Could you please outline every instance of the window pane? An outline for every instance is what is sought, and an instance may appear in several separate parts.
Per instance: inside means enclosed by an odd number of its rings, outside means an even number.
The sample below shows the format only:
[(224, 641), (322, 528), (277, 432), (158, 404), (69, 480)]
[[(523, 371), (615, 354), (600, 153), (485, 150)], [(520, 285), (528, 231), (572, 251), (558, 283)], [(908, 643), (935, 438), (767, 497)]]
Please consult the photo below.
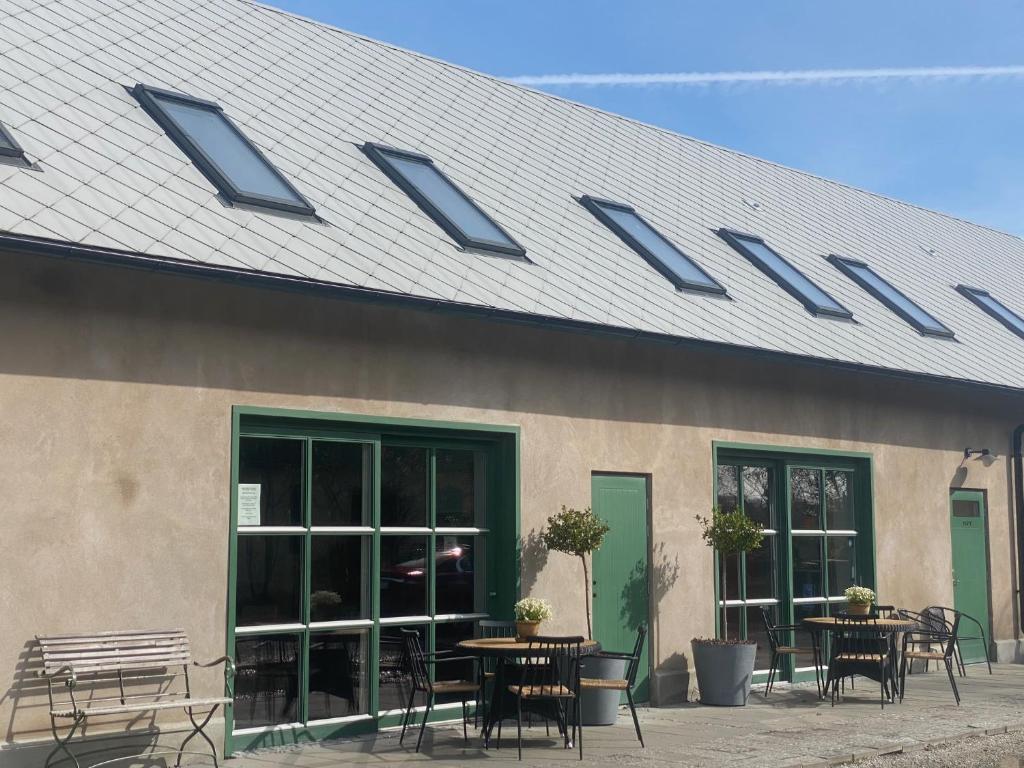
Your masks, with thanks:
[(277, 635), (236, 638), (234, 658), (236, 665), (234, 708), (234, 727), (238, 729), (296, 722), (298, 717), (300, 644), (298, 635)]
[(239, 442), (239, 526), (251, 525), (274, 526), (303, 526), (302, 502), (303, 441), (290, 439), (242, 437)]
[[(800, 625), (805, 618), (818, 617), (826, 615), (826, 604), (795, 604), (793, 608), (794, 612), (794, 623)], [(809, 649), (813, 647), (810, 633), (803, 631), (793, 632), (794, 647)], [(798, 665), (811, 665), (810, 656), (798, 656)], [(824, 635), (823, 640), (828, 636)]]
[[(457, 643), (474, 637), (474, 622), (454, 622), (452, 623), (439, 623), (435, 625), (435, 640), (438, 653), (448, 652), (455, 656), (465, 656), (456, 647)], [(471, 660), (460, 662), (441, 663), (436, 666), (435, 680), (475, 680), (475, 663)]]
[(474, 557), (478, 539), (471, 536), (454, 536), (436, 535), (435, 560), (436, 573), (435, 610), (438, 615), (471, 613), (476, 610)]
[(428, 604), (426, 555), (428, 538), (424, 536), (389, 536), (381, 536), (380, 610), (383, 617), (422, 616), (429, 614)]
[(775, 585), (776, 561), (775, 551), (776, 547), (776, 536), (768, 535), (764, 539), (761, 547), (746, 553), (746, 599), (762, 599), (773, 598), (777, 596)]
[(369, 713), (368, 646), (368, 632), (364, 630), (347, 630), (327, 633), (316, 632), (310, 635), (308, 716), (310, 720), (316, 720), (351, 716)]
[(683, 281), (716, 288), (717, 286), (707, 275), (655, 230), (635, 213), (611, 206), (600, 205), (601, 210), (655, 258)]
[(428, 492), (427, 449), (385, 446), (382, 450), (381, 465), (381, 525), (387, 527), (428, 527)]
[(823, 595), (822, 586), (822, 538), (817, 536), (808, 537), (801, 536), (792, 538), (793, 568), (793, 594), (795, 598), (819, 597)]
[(386, 159), (399, 173), (448, 218), (469, 238), (509, 245), (514, 245), (495, 224), (490, 221), (482, 212), (441, 175), (432, 164), (390, 153), (385, 153)]
[(793, 529), (822, 529), (820, 474), (819, 470), (796, 468), (791, 471), (791, 502), (792, 524)]
[(983, 293), (973, 292), (973, 294), (985, 307), (989, 312), (1009, 324), (1020, 334), (1024, 337), (1024, 319), (989, 294)]
[(737, 509), (739, 489), (739, 468), (731, 465), (719, 465), (717, 470), (718, 490), (718, 506), (724, 512), (730, 512)]
[(826, 514), (828, 530), (856, 530), (853, 499), (852, 474), (848, 472), (834, 471), (825, 471), (826, 493)]
[(740, 639), (740, 620), (742, 608), (738, 607), (730, 607), (726, 608), (720, 608), (721, 614), (720, 619), (722, 623), (720, 635), (721, 637), (733, 640)]
[(312, 481), (311, 498), (313, 526), (362, 526), (371, 524), (370, 506), (371, 502), (370, 471), (372, 457), (372, 447), (366, 444), (325, 441), (314, 441), (312, 451)]
[(310, 610), (310, 620), (315, 622), (370, 618), (368, 594), (368, 570), (370, 566), (369, 546), (371, 540), (369, 536), (342, 536), (322, 535), (312, 537), (312, 548)]
[(302, 538), (297, 536), (238, 535), (236, 602), (237, 626), (245, 626), (302, 622)]
[(436, 499), (437, 515), (436, 526), (441, 527), (477, 527), (482, 525), (482, 498), (478, 498), (478, 491), (482, 484), (483, 466), (478, 467), (477, 456), (473, 451), (463, 450), (437, 450), (436, 455)]
[(830, 536), (827, 541), (828, 551), (828, 567), (829, 595), (837, 597), (842, 596), (845, 589), (858, 582), (858, 574), (856, 566), (856, 537), (839, 536), (839, 537)]
[(185, 103), (178, 100), (154, 96), (155, 100), (182, 132), (204, 151), (220, 170), (241, 192), (258, 196), (279, 198), (300, 205), (306, 205), (269, 166), (265, 160), (229, 125), (220, 111), (207, 106)]
[[(757, 647), (754, 670), (768, 670), (771, 665), (771, 647), (760, 607), (750, 607), (746, 609), (747, 615), (747, 639), (756, 641)], [(778, 624), (777, 616), (778, 612), (776, 606), (766, 606), (771, 615), (773, 623)]]
[(0, 149), (13, 151), (15, 148), (13, 142), (10, 140), (4, 127), (0, 124)]
[(945, 326), (868, 267), (863, 265), (844, 262), (845, 267), (874, 289), (883, 299), (896, 307), (924, 328), (935, 331), (946, 332)]
[(768, 467), (743, 467), (743, 481), (744, 511), (747, 516), (767, 528), (775, 528), (770, 485), (770, 473)]
[(954, 517), (969, 518), (977, 518), (981, 517), (980, 506), (977, 501), (953, 500), (952, 505), (952, 513)]
[(778, 275), (779, 279), (788, 284), (808, 301), (818, 307), (828, 309), (846, 314), (847, 310), (839, 304), (799, 271), (778, 255), (762, 242), (751, 238), (737, 237), (737, 239), (749, 253), (755, 261), (759, 262)]
[(732, 600), (743, 599), (739, 587), (739, 571), (738, 569), (740, 560), (738, 554), (723, 555), (719, 553), (720, 572), (720, 576), (722, 580), (720, 592), (720, 599)]
[[(427, 645), (427, 627), (423, 625), (381, 626), (380, 632), (379, 675), (379, 706), (381, 711), (403, 709), (408, 705), (410, 690), (410, 676), (404, 650), (402, 629), (417, 631), (420, 636), (420, 642), (425, 652), (430, 650)], [(421, 696), (415, 705), (420, 706), (425, 704)]]

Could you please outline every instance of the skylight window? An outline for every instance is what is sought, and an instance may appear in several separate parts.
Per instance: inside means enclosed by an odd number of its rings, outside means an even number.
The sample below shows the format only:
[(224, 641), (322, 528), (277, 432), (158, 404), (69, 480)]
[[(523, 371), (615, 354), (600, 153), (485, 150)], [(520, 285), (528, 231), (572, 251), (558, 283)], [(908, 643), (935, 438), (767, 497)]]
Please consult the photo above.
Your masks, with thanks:
[(462, 247), (516, 256), (525, 257), (526, 250), (434, 165), (430, 157), (369, 142), (363, 145), (363, 150), (378, 167), (396, 184), (429, 216)]
[(988, 314), (1019, 336), (1024, 337), (1024, 318), (1000, 302), (987, 291), (962, 285), (957, 285), (956, 290), (974, 303)]
[(689, 289), (725, 295), (726, 289), (673, 244), (657, 231), (630, 206), (584, 195), (580, 201), (591, 213), (679, 289)]
[(801, 302), (808, 311), (817, 316), (833, 317), (851, 319), (853, 315), (844, 307), (771, 248), (759, 237), (734, 232), (721, 228), (718, 234), (728, 243), (797, 300)]
[(874, 271), (865, 263), (857, 260), (831, 255), (827, 259), (863, 288), (922, 334), (942, 337), (953, 338), (954, 333), (932, 315), (926, 311)]
[(228, 201), (305, 215), (314, 215), (314, 208), (225, 114), (218, 104), (188, 96), (137, 84), (132, 92), (144, 108)]
[(25, 160), (24, 151), (7, 128), (0, 122), (0, 158), (5, 158)]

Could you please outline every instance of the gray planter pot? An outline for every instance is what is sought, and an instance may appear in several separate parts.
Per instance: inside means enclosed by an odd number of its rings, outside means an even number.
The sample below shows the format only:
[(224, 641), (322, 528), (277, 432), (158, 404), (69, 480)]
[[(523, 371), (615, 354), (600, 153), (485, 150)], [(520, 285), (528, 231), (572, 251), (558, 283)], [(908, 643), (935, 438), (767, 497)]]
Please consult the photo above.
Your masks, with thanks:
[(742, 706), (746, 704), (750, 692), (756, 652), (756, 644), (706, 644), (692, 640), (691, 644), (701, 703), (718, 706)]
[[(582, 722), (586, 726), (607, 726), (616, 724), (622, 693), (615, 690), (586, 689), (582, 693), (580, 705)], [(619, 659), (606, 658), (596, 655), (586, 657), (581, 660), (581, 677), (597, 679), (625, 679), (627, 661)]]

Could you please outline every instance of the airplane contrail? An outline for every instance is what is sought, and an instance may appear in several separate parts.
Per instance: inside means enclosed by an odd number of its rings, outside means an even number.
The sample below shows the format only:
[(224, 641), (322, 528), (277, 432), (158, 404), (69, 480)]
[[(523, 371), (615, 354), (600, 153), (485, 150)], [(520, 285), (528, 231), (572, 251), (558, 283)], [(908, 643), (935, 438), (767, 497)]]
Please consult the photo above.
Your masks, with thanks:
[(663, 85), (694, 86), (706, 86), (722, 84), (761, 83), (785, 85), (866, 81), (1016, 78), (1024, 76), (1024, 65), (997, 66), (922, 67), (912, 68), (834, 69), (705, 72), (623, 73), (586, 74), (582, 73), (523, 75), (506, 78), (509, 82), (532, 86), (626, 86), (641, 87)]

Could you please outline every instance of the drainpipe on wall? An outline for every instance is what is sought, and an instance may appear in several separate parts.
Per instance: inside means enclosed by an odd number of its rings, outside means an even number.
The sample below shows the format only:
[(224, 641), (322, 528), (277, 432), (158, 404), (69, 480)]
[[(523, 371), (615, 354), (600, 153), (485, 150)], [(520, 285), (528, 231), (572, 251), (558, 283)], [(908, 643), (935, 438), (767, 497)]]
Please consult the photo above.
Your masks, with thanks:
[[(1013, 451), (1013, 466), (1018, 554), (1018, 574), (1024, 574), (1024, 534), (1024, 423), (1014, 430), (1012, 447)], [(1018, 575), (1018, 600), (1019, 606), (1018, 619), (1022, 632), (1024, 632), (1024, 592), (1021, 588), (1021, 576)]]

